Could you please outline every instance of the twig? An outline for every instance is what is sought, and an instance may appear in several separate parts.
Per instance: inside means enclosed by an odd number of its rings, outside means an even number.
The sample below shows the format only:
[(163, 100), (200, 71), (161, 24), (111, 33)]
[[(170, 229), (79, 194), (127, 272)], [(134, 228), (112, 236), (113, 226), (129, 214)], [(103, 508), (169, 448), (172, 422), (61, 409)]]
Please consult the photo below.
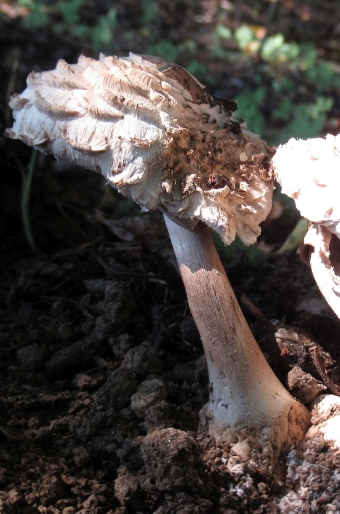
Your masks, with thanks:
[(340, 386), (331, 380), (331, 379), (326, 371), (322, 356), (320, 350), (317, 345), (310, 348), (310, 353), (315, 367), (320, 375), (326, 386), (330, 389), (333, 394), (340, 396)]

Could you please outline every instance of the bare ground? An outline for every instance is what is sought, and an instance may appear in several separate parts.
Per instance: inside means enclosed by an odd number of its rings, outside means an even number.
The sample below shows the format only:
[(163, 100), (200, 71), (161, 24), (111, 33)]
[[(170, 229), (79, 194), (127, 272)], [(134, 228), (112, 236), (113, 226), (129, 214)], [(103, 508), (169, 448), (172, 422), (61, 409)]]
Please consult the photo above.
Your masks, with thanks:
[[(38, 158), (30, 198), (30, 215), (38, 253), (29, 249), (20, 217), (21, 181), (17, 158), (25, 168), (32, 152), (21, 144), (7, 139), (2, 133), (0, 142), (2, 153), (0, 324), (1, 385), (0, 402), (0, 513), (6, 514), (99, 514), (262, 513), (293, 512), (340, 512), (339, 486), (330, 486), (331, 478), (339, 467), (339, 457), (325, 441), (304, 442), (296, 451), (296, 463), (308, 457), (313, 467), (329, 471), (311, 485), (307, 476), (285, 476), (285, 455), (280, 476), (275, 475), (254, 447), (251, 459), (244, 462), (231, 442), (218, 445), (204, 434), (197, 434), (199, 412), (208, 396), (208, 381), (201, 343), (190, 313), (163, 222), (158, 213), (140, 215), (134, 207), (110, 190), (99, 176), (58, 164), (42, 155)], [(287, 385), (287, 373), (294, 367), (313, 376), (312, 388), (300, 379), (291, 386), (294, 393), (308, 405), (318, 392), (332, 392), (323, 384), (326, 372), (337, 385), (340, 324), (324, 302), (309, 271), (294, 252), (282, 255), (266, 251), (252, 260), (241, 249), (221, 256), (238, 298), (245, 294), (268, 320), (280, 320), (285, 338), (275, 338), (275, 328), (258, 316), (253, 306), (243, 307), (249, 323), (277, 375)], [(23, 87), (23, 79), (32, 68), (51, 68), (60, 56), (71, 62), (82, 49), (76, 43), (50, 38), (46, 31), (34, 32), (22, 28), (18, 21), (1, 21), (2, 84), (2, 128), (11, 125), (5, 95)], [(219, 61), (211, 62), (204, 50), (207, 25), (187, 22), (198, 14), (188, 2), (161, 3), (162, 23), (157, 26), (176, 41), (190, 35), (201, 44), (201, 59), (226, 91), (233, 91)], [(286, 25), (278, 15), (272, 21), (279, 30), (285, 29), (292, 37), (304, 30), (307, 39), (316, 27), (323, 42), (335, 28), (328, 2), (323, 8), (312, 2), (312, 18), (304, 22), (302, 5), (293, 16), (294, 3), (282, 2), (280, 14), (285, 14)], [(297, 219), (289, 217), (268, 222), (263, 226), (262, 248), (278, 248)], [(125, 31), (136, 28), (130, 9), (138, 8), (134, 2), (122, 2), (119, 13)], [(143, 38), (137, 29), (133, 45), (118, 33), (116, 54), (143, 47)], [(298, 507), (286, 504), (300, 480), (307, 482), (305, 498)], [(317, 366), (310, 349), (319, 344), (323, 367)], [(215, 3), (200, 3), (198, 13), (207, 17)], [(252, 9), (243, 8), (235, 13), (245, 21), (251, 20)], [(324, 44), (325, 52), (336, 52), (334, 45)], [(268, 10), (258, 12), (262, 21)]]

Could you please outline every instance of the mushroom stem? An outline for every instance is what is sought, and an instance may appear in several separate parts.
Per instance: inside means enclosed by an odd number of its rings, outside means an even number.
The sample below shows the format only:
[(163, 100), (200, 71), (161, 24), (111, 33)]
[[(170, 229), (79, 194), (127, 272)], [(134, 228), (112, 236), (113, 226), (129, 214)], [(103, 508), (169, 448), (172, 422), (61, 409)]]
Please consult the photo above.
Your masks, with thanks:
[(178, 225), (165, 216), (166, 223), (186, 290), (190, 308), (201, 337), (207, 361), (209, 378), (212, 387), (208, 403), (201, 412), (201, 422), (208, 424), (210, 434), (217, 439), (227, 440), (236, 434), (240, 436), (243, 430), (253, 433), (256, 437), (271, 444), (275, 455), (279, 453), (284, 446), (302, 438), (309, 425), (309, 411), (289, 394), (272, 371), (253, 336), (240, 308), (206, 226), (199, 222), (193, 232)]

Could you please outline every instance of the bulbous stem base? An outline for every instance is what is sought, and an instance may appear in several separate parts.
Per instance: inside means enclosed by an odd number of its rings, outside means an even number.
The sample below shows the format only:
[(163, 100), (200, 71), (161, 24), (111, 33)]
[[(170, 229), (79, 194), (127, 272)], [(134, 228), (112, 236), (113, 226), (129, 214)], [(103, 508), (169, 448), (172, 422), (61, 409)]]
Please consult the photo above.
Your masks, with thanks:
[(211, 390), (209, 402), (201, 412), (201, 419), (208, 424), (210, 434), (218, 440), (228, 440), (236, 435), (250, 433), (271, 443), (274, 453), (278, 454), (284, 446), (302, 438), (309, 425), (309, 411), (294, 399), (282, 385), (269, 366), (251, 332), (237, 301), (206, 226), (199, 222), (192, 232), (182, 227), (165, 217), (166, 222), (185, 287), (191, 311), (201, 337), (207, 361)]

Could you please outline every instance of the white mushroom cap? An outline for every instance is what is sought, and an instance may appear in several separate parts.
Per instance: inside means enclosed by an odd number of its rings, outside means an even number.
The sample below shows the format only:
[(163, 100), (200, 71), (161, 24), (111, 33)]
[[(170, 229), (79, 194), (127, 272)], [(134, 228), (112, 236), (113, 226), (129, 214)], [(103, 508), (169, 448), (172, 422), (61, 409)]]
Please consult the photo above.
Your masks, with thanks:
[(210, 96), (202, 85), (180, 66), (154, 57), (144, 57), (132, 54), (123, 58), (101, 56), (99, 61), (81, 56), (74, 66), (60, 60), (53, 71), (29, 74), (26, 91), (11, 98), (10, 105), (14, 112), (15, 123), (12, 129), (8, 130), (10, 137), (19, 139), (43, 151), (53, 153), (56, 157), (102, 173), (117, 190), (134, 200), (145, 209), (158, 209), (191, 229), (200, 220), (218, 232), (225, 243), (230, 244), (237, 234), (245, 244), (253, 243), (260, 232), (259, 223), (263, 221), (270, 211), (273, 186), (268, 164), (272, 153), (269, 147), (256, 136), (244, 130), (224, 104)]
[[(318, 138), (305, 141), (292, 139), (286, 144), (279, 147), (272, 161), (276, 180), (281, 184), (283, 192), (295, 200), (296, 205), (302, 215), (311, 222), (304, 240), (305, 247), (301, 248), (302, 255), (309, 260), (314, 277), (323, 296), (340, 319), (340, 204), (339, 200), (340, 184), (340, 136), (327, 135), (325, 139)], [(313, 252), (308, 251), (308, 247), (313, 247)]]
[(276, 180), (282, 185), (282, 192), (294, 199), (297, 207), (303, 216), (309, 220), (324, 225), (333, 233), (340, 237), (340, 204), (339, 200), (340, 182), (340, 136), (327, 135), (325, 139), (319, 138), (303, 140), (290, 139), (286, 144), (279, 147), (272, 161)]

